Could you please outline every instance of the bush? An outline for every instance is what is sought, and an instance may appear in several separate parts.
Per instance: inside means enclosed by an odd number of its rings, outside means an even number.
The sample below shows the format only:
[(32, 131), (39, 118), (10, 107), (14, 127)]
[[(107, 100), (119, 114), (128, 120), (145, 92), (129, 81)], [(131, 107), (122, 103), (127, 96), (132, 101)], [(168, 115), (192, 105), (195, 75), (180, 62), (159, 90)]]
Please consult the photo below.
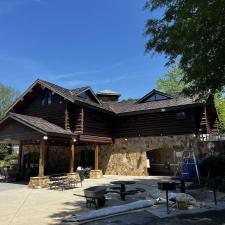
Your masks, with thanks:
[(208, 158), (204, 160), (203, 160), (202, 164), (199, 166), (200, 172), (202, 177), (224, 177), (225, 175), (225, 157), (221, 156), (212, 156)]
[(7, 156), (8, 152), (8, 151), (7, 147), (0, 147), (0, 159), (2, 159)]
[(12, 160), (17, 160), (18, 158), (18, 154), (14, 153), (14, 154), (7, 155), (4, 159), (4, 161), (8, 162)]

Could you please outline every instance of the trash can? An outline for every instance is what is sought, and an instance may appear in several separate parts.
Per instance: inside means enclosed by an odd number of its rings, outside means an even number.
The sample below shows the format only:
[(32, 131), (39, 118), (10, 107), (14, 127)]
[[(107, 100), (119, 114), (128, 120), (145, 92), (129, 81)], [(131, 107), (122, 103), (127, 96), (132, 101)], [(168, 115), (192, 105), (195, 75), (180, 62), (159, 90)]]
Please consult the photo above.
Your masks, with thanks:
[(81, 187), (82, 185), (82, 181), (84, 180), (85, 176), (85, 170), (77, 170), (77, 172), (79, 175), (81, 183)]
[[(195, 164), (193, 159), (185, 159), (185, 160), (182, 166), (182, 177), (186, 180), (191, 180), (196, 177), (197, 177), (197, 174)], [(196, 161), (198, 167), (202, 162), (202, 160), (198, 159)]]

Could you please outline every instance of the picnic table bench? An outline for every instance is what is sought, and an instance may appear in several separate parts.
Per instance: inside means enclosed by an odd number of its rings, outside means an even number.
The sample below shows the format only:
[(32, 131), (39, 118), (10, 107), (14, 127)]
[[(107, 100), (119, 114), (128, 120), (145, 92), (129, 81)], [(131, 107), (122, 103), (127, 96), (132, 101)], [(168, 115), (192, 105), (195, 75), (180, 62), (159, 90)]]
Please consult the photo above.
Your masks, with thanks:
[(145, 190), (141, 188), (137, 188), (130, 190), (126, 190), (126, 185), (131, 185), (136, 183), (133, 181), (114, 181), (110, 183), (116, 185), (121, 185), (118, 187), (119, 186), (109, 188), (113, 190), (106, 191), (108, 192), (106, 193), (116, 193), (120, 194), (121, 200), (125, 201), (126, 194), (127, 195), (133, 195), (139, 192), (144, 192)]
[(78, 182), (74, 179), (66, 176), (52, 176), (48, 179), (50, 179), (49, 186), (50, 189), (60, 189), (62, 190), (76, 187)]

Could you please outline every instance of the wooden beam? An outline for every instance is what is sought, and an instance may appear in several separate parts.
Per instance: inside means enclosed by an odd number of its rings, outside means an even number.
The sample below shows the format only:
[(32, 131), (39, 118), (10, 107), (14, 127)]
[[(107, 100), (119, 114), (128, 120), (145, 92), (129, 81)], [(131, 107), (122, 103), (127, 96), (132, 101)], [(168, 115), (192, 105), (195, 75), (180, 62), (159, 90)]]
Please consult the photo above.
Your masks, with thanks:
[(113, 142), (112, 138), (106, 137), (95, 136), (89, 135), (80, 135), (79, 140), (81, 142), (92, 143), (107, 144), (112, 144)]
[(19, 148), (18, 163), (18, 167), (19, 171), (22, 171), (23, 165), (23, 154), (24, 156), (23, 151), (23, 145), (21, 140), (19, 143)]
[(40, 144), (40, 150), (39, 165), (39, 175), (37, 176), (41, 177), (44, 176), (45, 158), (46, 144), (46, 140), (41, 139)]
[(80, 116), (81, 120), (81, 134), (85, 133), (84, 132), (84, 108), (81, 108)]
[(95, 146), (95, 170), (98, 170), (98, 166), (99, 162), (98, 160), (99, 150), (99, 146), (97, 143)]
[(72, 173), (74, 172), (74, 157), (75, 149), (74, 145), (75, 147), (73, 140), (71, 140), (70, 143), (70, 159), (69, 172)]

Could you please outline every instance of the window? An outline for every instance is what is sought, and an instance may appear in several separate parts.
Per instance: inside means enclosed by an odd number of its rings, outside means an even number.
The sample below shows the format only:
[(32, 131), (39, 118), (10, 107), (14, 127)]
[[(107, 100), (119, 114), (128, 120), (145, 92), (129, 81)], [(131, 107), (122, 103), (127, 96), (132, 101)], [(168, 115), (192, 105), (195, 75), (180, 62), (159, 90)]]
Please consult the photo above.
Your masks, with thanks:
[(87, 92), (84, 92), (78, 95), (78, 96), (82, 98), (91, 100), (90, 97)]
[(186, 113), (184, 112), (177, 112), (175, 116), (176, 120), (182, 120), (186, 119)]
[(154, 94), (150, 96), (146, 101), (147, 102), (156, 101), (169, 99), (165, 96), (157, 94)]
[(48, 92), (48, 99), (47, 102), (49, 106), (52, 102), (52, 93), (50, 92)]
[(43, 106), (52, 104), (52, 93), (50, 91), (46, 90), (45, 89), (43, 96), (42, 95), (41, 105)]

